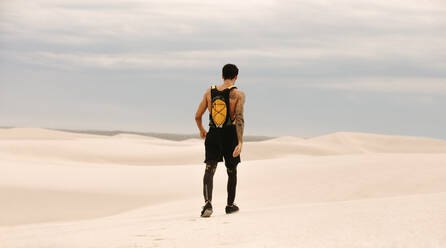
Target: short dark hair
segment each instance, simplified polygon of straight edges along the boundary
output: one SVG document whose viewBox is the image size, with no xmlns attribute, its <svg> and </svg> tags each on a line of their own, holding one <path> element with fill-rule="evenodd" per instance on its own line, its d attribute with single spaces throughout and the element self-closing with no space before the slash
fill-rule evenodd
<svg viewBox="0 0 446 248">
<path fill-rule="evenodd" d="M 225 81 L 227 79 L 234 79 L 238 74 L 238 69 L 236 65 L 232 64 L 225 64 L 222 70 L 223 79 L 224 77 Z"/>
</svg>

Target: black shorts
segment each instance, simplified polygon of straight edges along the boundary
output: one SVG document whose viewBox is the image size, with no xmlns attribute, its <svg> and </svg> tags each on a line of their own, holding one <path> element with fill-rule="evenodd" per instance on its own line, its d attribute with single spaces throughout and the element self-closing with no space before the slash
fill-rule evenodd
<svg viewBox="0 0 446 248">
<path fill-rule="evenodd" d="M 209 131 L 206 136 L 205 143 L 205 163 L 212 162 L 222 162 L 224 157 L 226 167 L 231 169 L 237 166 L 240 161 L 240 156 L 233 157 L 233 152 L 238 143 L 237 133 L 234 125 L 232 125 L 222 128 L 216 128 L 210 127 Z"/>
</svg>

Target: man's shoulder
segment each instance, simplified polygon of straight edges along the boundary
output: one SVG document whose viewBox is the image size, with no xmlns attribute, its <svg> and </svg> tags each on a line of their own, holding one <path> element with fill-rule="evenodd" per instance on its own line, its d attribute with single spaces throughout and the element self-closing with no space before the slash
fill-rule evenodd
<svg viewBox="0 0 446 248">
<path fill-rule="evenodd" d="M 205 91 L 205 95 L 210 94 L 211 91 L 211 87 L 208 87 Z"/>
<path fill-rule="evenodd" d="M 232 87 L 230 92 L 232 93 L 230 94 L 244 94 L 244 92 L 240 90 L 240 89 L 235 86 Z"/>
<path fill-rule="evenodd" d="M 245 93 L 242 91 L 236 88 L 235 88 L 230 91 L 230 98 L 236 100 L 244 99 L 245 97 Z"/>
<path fill-rule="evenodd" d="M 235 92 L 239 98 L 245 98 L 245 93 L 242 91 L 238 89 L 236 89 Z"/>
</svg>

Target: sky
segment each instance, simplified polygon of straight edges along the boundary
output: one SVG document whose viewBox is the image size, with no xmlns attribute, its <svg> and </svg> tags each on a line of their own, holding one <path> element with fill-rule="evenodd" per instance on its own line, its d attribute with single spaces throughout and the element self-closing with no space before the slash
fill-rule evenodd
<svg viewBox="0 0 446 248">
<path fill-rule="evenodd" d="M 198 133 L 194 118 L 195 112 L 205 90 L 213 84 L 221 84 L 221 67 L 227 63 L 235 63 L 240 70 L 236 86 L 246 94 L 245 116 L 246 134 L 253 135 L 309 137 L 342 131 L 421 136 L 446 139 L 446 0 L 299 0 L 213 1 L 181 0 L 147 0 L 141 1 L 95 0 L 1 0 L 0 5 L 0 126 L 139 131 L 177 133 Z M 204 124 L 209 121 L 205 113 Z"/>
</svg>

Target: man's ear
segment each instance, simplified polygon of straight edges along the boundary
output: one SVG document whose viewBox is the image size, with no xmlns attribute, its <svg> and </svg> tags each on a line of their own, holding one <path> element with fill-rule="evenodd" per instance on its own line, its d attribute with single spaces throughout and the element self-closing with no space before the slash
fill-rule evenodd
<svg viewBox="0 0 446 248">
<path fill-rule="evenodd" d="M 234 78 L 234 81 L 237 80 L 238 76 L 237 74 Z"/>
<path fill-rule="evenodd" d="M 222 74 L 222 78 L 224 81 L 224 76 Z"/>
</svg>

